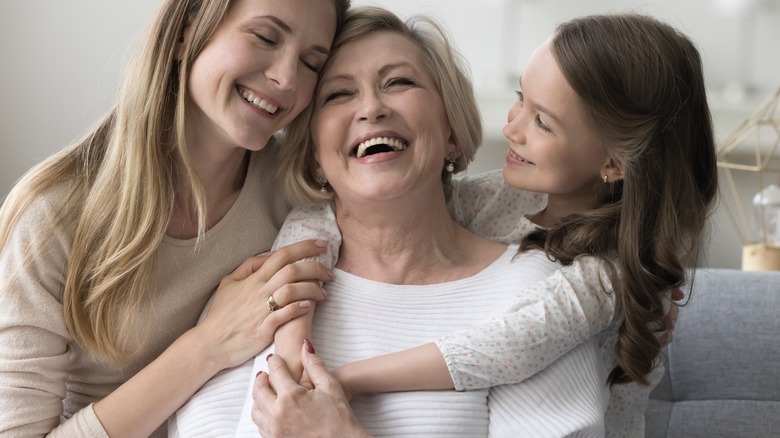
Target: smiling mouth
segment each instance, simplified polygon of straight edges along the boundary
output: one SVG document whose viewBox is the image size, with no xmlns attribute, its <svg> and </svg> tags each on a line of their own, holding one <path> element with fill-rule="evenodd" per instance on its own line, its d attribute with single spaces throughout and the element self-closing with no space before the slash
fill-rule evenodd
<svg viewBox="0 0 780 438">
<path fill-rule="evenodd" d="M 525 159 L 516 153 L 511 149 L 509 149 L 509 152 L 512 157 L 518 161 L 529 164 L 533 165 L 536 164 L 532 162 Z"/>
<path fill-rule="evenodd" d="M 409 146 L 405 142 L 399 139 L 387 137 L 377 137 L 375 138 L 369 139 L 357 145 L 353 151 L 354 156 L 358 158 L 363 158 L 363 157 L 380 153 L 403 151 Z"/>
<path fill-rule="evenodd" d="M 272 115 L 276 113 L 279 108 L 278 106 L 272 104 L 247 90 L 241 89 L 240 93 L 245 100 L 249 103 L 255 107 L 264 111 Z"/>
</svg>

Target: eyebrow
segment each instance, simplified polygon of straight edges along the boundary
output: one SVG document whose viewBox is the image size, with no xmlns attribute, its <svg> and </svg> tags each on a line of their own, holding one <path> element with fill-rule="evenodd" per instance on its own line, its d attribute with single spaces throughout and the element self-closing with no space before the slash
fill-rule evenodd
<svg viewBox="0 0 780 438">
<path fill-rule="evenodd" d="M 293 29 L 285 22 L 279 18 L 275 16 L 267 15 L 269 16 L 262 16 L 257 18 L 263 18 L 271 21 L 277 25 L 283 31 L 288 34 L 293 34 Z M 325 55 L 329 55 L 330 50 L 325 47 L 318 45 L 313 45 L 312 49 Z"/>
<path fill-rule="evenodd" d="M 405 66 L 408 66 L 416 71 L 417 71 L 410 62 L 402 61 L 397 63 L 385 65 L 379 69 L 378 74 L 379 76 L 383 76 L 387 74 L 391 70 Z M 342 74 L 327 78 L 323 78 L 320 82 L 321 84 L 336 80 L 351 80 L 354 75 L 345 73 L 346 74 Z"/>
<path fill-rule="evenodd" d="M 546 114 L 553 119 L 559 124 L 561 124 L 561 118 L 544 106 L 534 102 L 534 107 L 535 107 L 542 112 Z M 521 75 L 519 80 L 519 84 L 521 91 L 522 89 L 522 80 L 523 76 Z"/>
</svg>

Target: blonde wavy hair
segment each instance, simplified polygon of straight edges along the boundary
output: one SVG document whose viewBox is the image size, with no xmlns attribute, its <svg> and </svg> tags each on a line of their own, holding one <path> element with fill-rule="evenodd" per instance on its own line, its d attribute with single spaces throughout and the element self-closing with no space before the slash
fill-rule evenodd
<svg viewBox="0 0 780 438">
<path fill-rule="evenodd" d="M 461 56 L 449 42 L 449 37 L 444 28 L 434 18 L 423 15 L 416 15 L 405 21 L 390 11 L 378 7 L 362 6 L 351 9 L 331 48 L 331 56 L 322 69 L 322 74 L 329 69 L 333 58 L 343 46 L 377 32 L 384 31 L 395 32 L 408 38 L 418 46 L 442 98 L 447 116 L 456 142 L 461 152 L 455 163 L 455 172 L 463 171 L 473 159 L 482 140 L 482 129 L 481 118 L 466 64 Z M 291 123 L 287 130 L 287 144 L 282 153 L 282 163 L 279 169 L 279 176 L 290 199 L 305 206 L 332 200 L 332 193 L 323 193 L 313 174 L 314 147 L 309 128 L 313 103 Z M 442 162 L 442 177 L 447 193 L 452 173 L 445 171 Z"/>
<path fill-rule="evenodd" d="M 192 188 L 191 204 L 197 218 L 199 241 L 204 237 L 206 226 L 206 204 L 204 190 L 192 166 L 185 140 L 185 105 L 190 66 L 225 15 L 232 0 L 166 0 L 131 60 L 115 104 L 88 134 L 28 171 L 10 193 L 0 210 L 0 250 L 5 248 L 12 230 L 27 207 L 40 195 L 58 184 L 68 183 L 69 197 L 57 220 L 74 219 L 76 227 L 68 263 L 62 301 L 65 324 L 74 339 L 88 351 L 109 362 L 117 363 L 130 353 L 130 329 L 147 308 L 155 288 L 149 283 L 154 277 L 154 255 L 164 235 L 174 203 L 176 178 L 185 173 Z M 343 21 L 350 0 L 335 0 L 339 26 Z M 191 34 L 182 47 L 185 28 Z M 180 160 L 185 169 L 177 169 Z"/>
</svg>

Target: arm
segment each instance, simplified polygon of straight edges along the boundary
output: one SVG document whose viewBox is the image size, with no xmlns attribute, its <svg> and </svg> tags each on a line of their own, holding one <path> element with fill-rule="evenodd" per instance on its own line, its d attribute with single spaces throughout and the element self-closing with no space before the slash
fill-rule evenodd
<svg viewBox="0 0 780 438">
<path fill-rule="evenodd" d="M 122 436 L 134 433 L 143 436 L 149 435 L 208 378 L 220 369 L 233 366 L 246 360 L 269 343 L 277 326 L 306 312 L 308 308 L 293 304 L 267 317 L 268 311 L 258 311 L 269 293 L 276 292 L 281 304 L 320 298 L 319 291 L 294 283 L 299 280 L 326 279 L 328 272 L 312 262 L 296 272 L 280 269 L 293 259 L 317 254 L 321 250 L 310 241 L 278 252 L 270 258 L 257 257 L 250 260 L 223 281 L 215 296 L 215 301 L 203 325 L 190 330 L 172 343 L 157 359 L 99 402 L 85 407 L 60 424 L 64 400 L 68 395 L 69 358 L 85 359 L 87 353 L 78 349 L 64 326 L 61 294 L 70 243 L 70 234 L 66 226 L 51 224 L 56 211 L 39 204 L 29 209 L 0 255 L 0 406 L 4 412 L 0 419 L 0 434 L 71 436 Z M 246 305 L 257 301 L 256 307 Z"/>
<path fill-rule="evenodd" d="M 517 243 L 535 227 L 527 220 L 523 220 L 523 216 L 540 211 L 546 204 L 546 195 L 515 189 L 504 182 L 501 169 L 472 176 L 465 176 L 453 180 L 451 195 L 448 201 L 448 208 L 453 218 L 460 224 L 479 236 L 507 244 Z"/>
<path fill-rule="evenodd" d="M 148 436 L 179 408 L 204 384 L 219 371 L 237 366 L 245 362 L 272 342 L 274 332 L 279 326 L 307 312 L 309 302 L 298 302 L 320 296 L 319 287 L 313 287 L 311 281 L 324 281 L 330 274 L 317 263 L 309 262 L 294 270 L 283 269 L 300 258 L 317 254 L 321 249 L 310 240 L 286 247 L 268 256 L 257 256 L 249 259 L 221 282 L 202 322 L 185 333 L 175 341 L 158 357 L 108 396 L 94 404 L 94 411 L 110 437 L 135 436 Z M 273 294 L 283 309 L 269 313 L 265 299 Z"/>
<path fill-rule="evenodd" d="M 611 290 L 609 279 L 602 271 L 600 261 L 592 258 L 582 258 L 570 266 L 564 267 L 545 280 L 520 293 L 507 313 L 495 317 L 479 325 L 456 332 L 437 341 L 414 349 L 354 362 L 336 370 L 335 374 L 349 395 L 359 393 L 446 389 L 468 390 L 520 382 L 537 373 L 573 348 L 606 328 L 614 318 L 614 294 L 603 289 Z"/>
<path fill-rule="evenodd" d="M 306 239 L 320 239 L 325 240 L 329 243 L 326 251 L 318 256 L 317 260 L 330 270 L 334 267 L 337 259 L 341 240 L 340 232 L 337 226 L 334 212 L 330 204 L 324 204 L 311 207 L 301 208 L 296 208 L 289 213 L 277 236 L 273 249 Z M 297 381 L 301 378 L 303 371 L 299 347 L 305 339 L 311 339 L 311 326 L 314 313 L 312 308 L 306 315 L 280 327 L 277 331 L 274 338 L 276 355 L 280 356 L 285 362 L 291 374 Z"/>
<path fill-rule="evenodd" d="M 314 353 L 313 347 L 307 341 L 301 349 L 301 354 L 305 371 L 312 380 L 313 390 L 298 384 L 292 379 L 283 362 L 274 355 L 268 359 L 269 374 L 261 373 L 257 376 L 252 394 L 254 401 L 252 412 L 252 418 L 262 435 L 267 438 L 294 437 L 299 438 L 320 437 L 370 438 L 369 434 L 359 425 L 337 381 L 327 372 L 323 363 Z"/>
</svg>

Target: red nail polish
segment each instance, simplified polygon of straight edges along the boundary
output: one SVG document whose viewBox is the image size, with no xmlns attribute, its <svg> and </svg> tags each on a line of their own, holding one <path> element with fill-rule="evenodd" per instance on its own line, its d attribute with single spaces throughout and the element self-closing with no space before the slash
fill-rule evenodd
<svg viewBox="0 0 780 438">
<path fill-rule="evenodd" d="M 266 358 L 266 362 L 267 361 L 273 356 L 273 353 L 269 354 Z"/>
<path fill-rule="evenodd" d="M 307 351 L 312 354 L 315 354 L 315 350 L 312 343 L 307 339 L 304 339 L 304 345 Z"/>
</svg>

